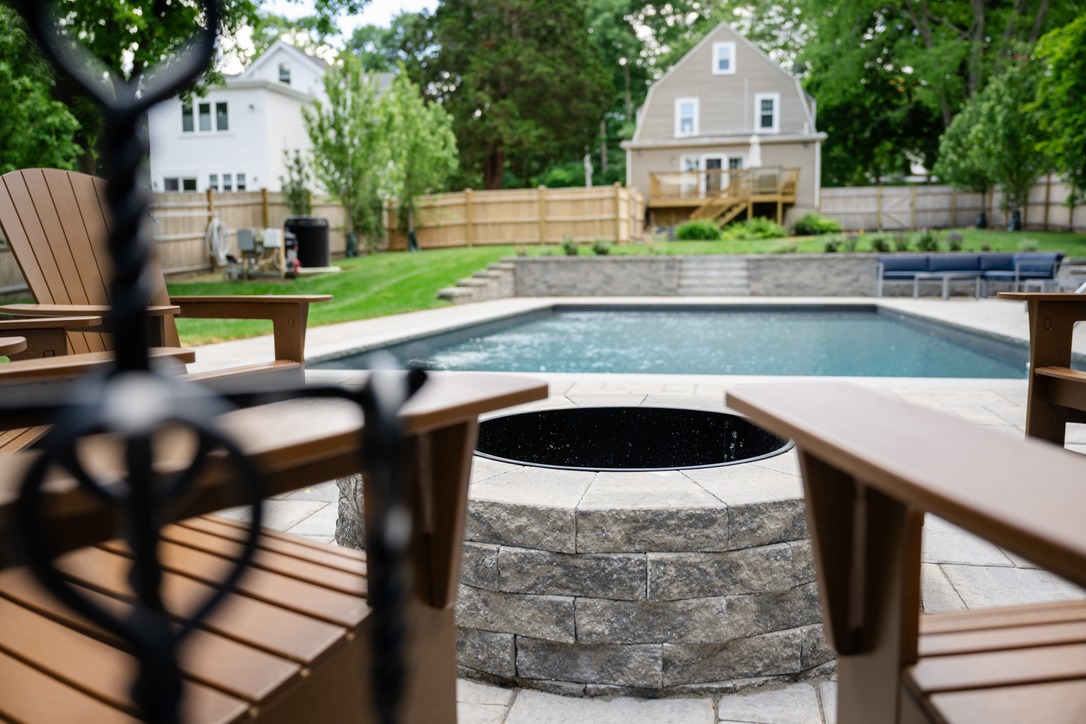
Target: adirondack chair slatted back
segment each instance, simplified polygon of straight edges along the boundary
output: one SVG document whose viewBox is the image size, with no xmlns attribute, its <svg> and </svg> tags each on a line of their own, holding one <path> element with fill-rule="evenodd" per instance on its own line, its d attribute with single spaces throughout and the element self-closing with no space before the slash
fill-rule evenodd
<svg viewBox="0 0 1086 724">
<path fill-rule="evenodd" d="M 0 233 L 6 239 L 34 299 L 40 304 L 109 304 L 108 287 L 112 272 L 109 250 L 110 217 L 105 193 L 106 183 L 103 179 L 81 173 L 54 169 L 24 169 L 0 175 Z M 69 333 L 69 344 L 73 352 L 104 351 L 112 349 L 111 341 L 103 333 Z M 153 306 L 170 304 L 163 276 L 156 265 L 149 277 Z M 164 321 L 166 345 L 179 346 L 175 323 L 168 316 Z"/>
</svg>

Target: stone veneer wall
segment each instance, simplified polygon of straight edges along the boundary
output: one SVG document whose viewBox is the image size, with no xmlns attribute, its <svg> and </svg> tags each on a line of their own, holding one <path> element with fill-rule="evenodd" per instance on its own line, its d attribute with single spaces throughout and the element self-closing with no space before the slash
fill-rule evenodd
<svg viewBox="0 0 1086 724">
<path fill-rule="evenodd" d="M 876 291 L 877 261 L 875 254 L 778 254 L 770 255 L 748 256 L 749 291 L 751 296 L 770 296 L 774 297 L 807 296 L 820 297 L 824 296 L 873 297 Z"/>
<path fill-rule="evenodd" d="M 504 260 L 515 264 L 515 295 L 522 297 L 553 296 L 676 296 L 678 287 L 679 257 L 657 256 L 630 257 L 616 256 L 599 257 L 517 257 Z"/>
<path fill-rule="evenodd" d="M 567 694 L 598 696 L 625 694 L 647 696 L 730 691 L 771 681 L 787 681 L 832 673 L 834 657 L 824 640 L 794 451 L 773 459 L 724 468 L 646 473 L 599 473 L 524 467 L 480 459 L 474 461 L 457 616 L 459 673 L 465 676 Z M 342 480 L 337 542 L 357 546 L 359 478 Z"/>
</svg>

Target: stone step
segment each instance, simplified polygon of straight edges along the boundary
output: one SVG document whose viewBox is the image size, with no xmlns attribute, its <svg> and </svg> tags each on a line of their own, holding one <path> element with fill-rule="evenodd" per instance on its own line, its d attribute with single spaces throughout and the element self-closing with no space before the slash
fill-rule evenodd
<svg viewBox="0 0 1086 724">
<path fill-rule="evenodd" d="M 677 291 L 678 296 L 749 296 L 749 288 L 745 286 L 738 287 L 734 286 L 691 286 L 689 287 L 680 287 Z"/>
<path fill-rule="evenodd" d="M 473 296 L 472 288 L 456 286 L 458 287 L 449 287 L 440 289 L 437 294 L 439 298 L 452 301 L 455 300 Z"/>
</svg>

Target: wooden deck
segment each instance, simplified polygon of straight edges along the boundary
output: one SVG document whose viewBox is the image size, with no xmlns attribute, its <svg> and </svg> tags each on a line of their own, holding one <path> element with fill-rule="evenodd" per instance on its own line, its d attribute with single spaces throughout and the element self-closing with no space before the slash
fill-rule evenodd
<svg viewBox="0 0 1086 724">
<path fill-rule="evenodd" d="M 795 203 L 799 172 L 799 168 L 760 167 L 740 170 L 716 170 L 650 174 L 650 197 L 648 203 L 652 224 L 669 225 L 692 219 L 708 219 L 724 225 L 745 214 L 745 218 L 752 218 L 756 215 L 765 215 L 765 205 L 775 205 L 776 223 L 782 223 L 785 206 Z"/>
</svg>

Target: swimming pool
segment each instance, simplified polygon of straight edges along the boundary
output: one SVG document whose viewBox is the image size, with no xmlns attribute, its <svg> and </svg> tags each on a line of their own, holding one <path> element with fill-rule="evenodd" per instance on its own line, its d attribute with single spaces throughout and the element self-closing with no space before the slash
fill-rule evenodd
<svg viewBox="0 0 1086 724">
<path fill-rule="evenodd" d="M 804 306 L 795 305 L 723 306 L 614 306 L 558 305 L 548 310 L 458 330 L 384 348 L 402 362 L 415 360 L 432 369 L 543 372 L 683 374 L 989 378 L 1025 378 L 1028 358 L 1028 345 L 979 334 L 871 305 Z M 374 349 L 347 357 L 315 363 L 314 368 L 364 369 Z"/>
</svg>

